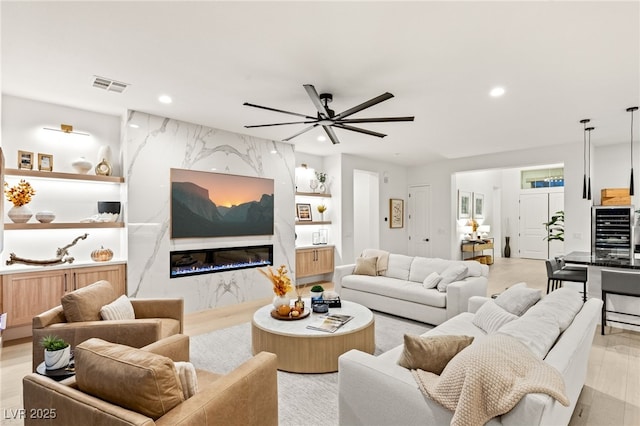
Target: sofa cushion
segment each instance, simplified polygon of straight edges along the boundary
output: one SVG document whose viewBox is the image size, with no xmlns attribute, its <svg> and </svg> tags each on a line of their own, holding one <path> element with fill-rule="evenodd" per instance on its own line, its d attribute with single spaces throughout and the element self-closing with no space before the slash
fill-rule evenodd
<svg viewBox="0 0 640 426">
<path fill-rule="evenodd" d="M 100 312 L 101 308 L 115 300 L 117 296 L 113 287 L 108 281 L 102 280 L 83 288 L 67 293 L 62 297 L 61 302 L 67 322 L 101 321 Z"/>
<path fill-rule="evenodd" d="M 423 281 L 423 287 L 427 289 L 431 289 L 436 288 L 439 282 L 441 281 L 442 277 L 436 272 L 432 272 L 431 274 L 426 277 Z"/>
<path fill-rule="evenodd" d="M 508 312 L 496 304 L 494 300 L 489 300 L 480 307 L 473 318 L 473 324 L 479 327 L 488 334 L 494 333 L 506 324 L 518 318 L 518 316 Z"/>
<path fill-rule="evenodd" d="M 184 401 L 183 391 L 173 361 L 169 358 L 139 349 L 107 342 L 96 338 L 92 338 L 76 346 L 74 353 L 76 364 L 76 382 L 79 390 L 109 402 L 150 417 L 155 420 L 162 416 L 177 405 Z"/>
<path fill-rule="evenodd" d="M 375 277 L 358 275 L 349 275 L 342 278 L 342 287 L 369 293 L 372 293 L 397 299 L 405 300 L 425 305 L 443 308 L 446 307 L 446 293 L 440 293 L 434 289 L 428 290 L 423 287 L 422 283 L 418 283 L 379 276 Z"/>
<path fill-rule="evenodd" d="M 466 336 L 444 335 L 438 336 L 426 337 L 404 334 L 404 349 L 397 362 L 399 365 L 408 369 L 419 369 L 440 375 L 450 360 L 463 349 L 470 345 L 473 341 L 474 337 Z"/>
<path fill-rule="evenodd" d="M 476 277 L 485 276 L 483 273 L 483 268 L 481 263 L 477 261 L 473 260 L 469 260 L 461 262 L 467 267 L 467 277 Z"/>
<path fill-rule="evenodd" d="M 441 273 L 442 278 L 437 287 L 439 292 L 445 292 L 447 287 L 450 283 L 455 282 L 466 278 L 468 268 L 464 265 L 459 263 L 455 263 L 451 265 Z"/>
<path fill-rule="evenodd" d="M 535 305 L 526 312 L 532 311 L 533 313 L 541 311 L 546 315 L 553 315 L 557 320 L 561 332 L 567 329 L 572 322 L 577 313 L 582 309 L 583 303 L 582 297 L 580 293 L 574 289 L 566 287 L 554 291 L 544 297 Z"/>
<path fill-rule="evenodd" d="M 503 292 L 495 299 L 495 303 L 507 311 L 515 315 L 521 316 L 533 305 L 540 300 L 542 291 L 526 287 L 526 283 L 523 282 L 513 285 Z"/>
<path fill-rule="evenodd" d="M 361 255 L 363 257 L 377 257 L 377 275 L 384 275 L 388 268 L 389 254 L 391 254 L 387 251 L 376 249 L 364 249 Z"/>
<path fill-rule="evenodd" d="M 174 362 L 174 363 L 181 385 L 183 391 L 183 395 L 185 400 L 196 394 L 198 391 L 198 380 L 195 367 L 192 363 L 182 361 Z"/>
<path fill-rule="evenodd" d="M 356 259 L 356 265 L 353 273 L 357 275 L 362 275 L 377 276 L 377 271 L 376 267 L 377 263 L 377 257 L 360 257 Z"/>
<path fill-rule="evenodd" d="M 420 257 L 415 257 L 411 264 L 409 278 L 410 281 L 418 282 L 422 282 L 431 274 L 435 272 L 439 274 L 439 273 L 443 271 L 438 268 L 437 262 L 435 262 L 431 259 Z"/>
<path fill-rule="evenodd" d="M 409 256 L 391 253 L 389 256 L 388 268 L 385 274 L 386 277 L 392 278 L 396 278 L 402 280 L 408 280 L 410 271 L 411 264 L 414 258 Z"/>
<path fill-rule="evenodd" d="M 527 346 L 538 358 L 543 359 L 554 344 L 560 333 L 560 329 L 557 318 L 552 315 L 547 315 L 543 310 L 535 311 L 530 310 L 516 320 L 502 326 L 497 333 L 508 335 L 515 338 Z"/>
<path fill-rule="evenodd" d="M 103 320 L 128 320 L 135 319 L 135 313 L 132 305 L 130 301 L 127 296 L 122 295 L 114 301 L 109 304 L 102 307 L 100 311 L 100 315 Z"/>
</svg>

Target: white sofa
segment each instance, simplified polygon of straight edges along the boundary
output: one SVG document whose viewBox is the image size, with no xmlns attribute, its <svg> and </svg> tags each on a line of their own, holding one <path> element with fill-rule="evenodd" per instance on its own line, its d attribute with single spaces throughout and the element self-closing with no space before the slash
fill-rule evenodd
<svg viewBox="0 0 640 426">
<path fill-rule="evenodd" d="M 475 261 L 461 261 L 409 256 L 391 253 L 388 257 L 388 261 L 381 271 L 382 275 L 375 276 L 354 274 L 356 263 L 336 267 L 333 280 L 335 289 L 342 299 L 359 303 L 371 309 L 435 325 L 439 324 L 467 310 L 468 299 L 473 296 L 486 296 L 489 270 L 488 266 Z M 444 286 L 440 285 L 441 291 L 436 288 L 428 289 L 423 286 L 424 279 L 434 272 L 438 274 L 446 273 L 447 269 L 458 265 L 466 266 L 466 271 L 461 278 Z"/>
<path fill-rule="evenodd" d="M 449 425 L 454 414 L 422 393 L 409 370 L 396 364 L 405 347 L 401 345 L 377 357 L 354 349 L 339 357 L 339 424 L 344 425 L 364 425 L 368 426 L 383 425 Z M 568 424 L 585 381 L 590 351 L 602 304 L 600 299 L 590 299 L 583 306 L 581 300 L 574 311 L 580 309 L 575 316 L 569 316 L 570 325 L 554 340 L 553 335 L 547 346 L 551 347 L 543 361 L 559 371 L 565 383 L 565 392 L 571 405 L 565 407 L 546 394 L 536 393 L 527 394 L 511 411 L 488 421 L 488 425 L 551 425 L 556 426 Z M 463 313 L 427 332 L 422 336 L 451 335 L 466 335 L 474 337 L 472 347 L 488 335 L 473 323 L 477 308 L 491 299 L 474 296 L 470 301 L 469 312 Z M 554 318 L 554 310 L 567 312 L 566 303 L 556 300 L 555 307 L 548 308 L 554 303 L 542 304 L 538 301 L 538 318 Z M 525 331 L 528 326 L 518 323 L 527 319 L 528 311 L 512 323 L 511 330 Z M 532 332 L 533 341 L 539 341 L 537 332 Z M 529 326 L 543 321 L 533 321 L 529 318 Z"/>
</svg>

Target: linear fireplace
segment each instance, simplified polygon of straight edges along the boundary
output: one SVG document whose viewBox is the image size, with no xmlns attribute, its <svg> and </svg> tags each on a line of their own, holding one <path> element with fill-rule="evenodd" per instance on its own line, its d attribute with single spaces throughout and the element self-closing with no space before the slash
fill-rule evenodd
<svg viewBox="0 0 640 426">
<path fill-rule="evenodd" d="M 205 249 L 174 251 L 170 252 L 170 278 L 175 278 L 193 275 L 223 272 L 234 270 L 269 266 L 273 264 L 273 245 L 256 246 Z"/>
</svg>

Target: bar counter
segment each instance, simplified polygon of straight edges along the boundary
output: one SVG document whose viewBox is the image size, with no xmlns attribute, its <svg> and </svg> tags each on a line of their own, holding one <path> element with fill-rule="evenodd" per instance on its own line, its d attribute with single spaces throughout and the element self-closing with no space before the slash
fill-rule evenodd
<svg viewBox="0 0 640 426">
<path fill-rule="evenodd" d="M 640 270 L 640 259 L 614 258 L 608 258 L 596 257 L 589 252 L 584 252 L 574 251 L 562 257 L 566 263 L 578 264 L 603 267 L 608 268 L 615 268 L 636 269 Z"/>
</svg>

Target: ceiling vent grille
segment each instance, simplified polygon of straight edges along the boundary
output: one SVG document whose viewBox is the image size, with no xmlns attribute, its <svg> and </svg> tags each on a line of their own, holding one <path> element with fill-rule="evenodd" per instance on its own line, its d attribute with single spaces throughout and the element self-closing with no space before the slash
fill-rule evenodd
<svg viewBox="0 0 640 426">
<path fill-rule="evenodd" d="M 121 93 L 129 86 L 128 84 L 110 79 L 98 76 L 94 76 L 92 83 L 93 87 L 105 90 L 112 92 Z"/>
</svg>

